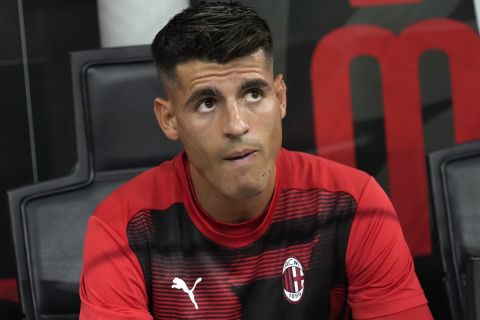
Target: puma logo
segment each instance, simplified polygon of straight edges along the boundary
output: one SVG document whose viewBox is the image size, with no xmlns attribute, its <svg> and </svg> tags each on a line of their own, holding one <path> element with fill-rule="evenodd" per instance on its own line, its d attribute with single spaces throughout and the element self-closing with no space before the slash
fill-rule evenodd
<svg viewBox="0 0 480 320">
<path fill-rule="evenodd" d="M 187 293 L 190 299 L 194 305 L 196 310 L 198 310 L 198 306 L 195 300 L 193 292 L 194 291 L 197 284 L 202 281 L 201 277 L 196 280 L 192 288 L 193 289 L 188 289 L 187 285 L 186 285 L 185 281 L 177 277 L 176 276 L 173 280 L 173 284 L 172 284 L 171 288 L 178 289 L 180 289 Z"/>
</svg>

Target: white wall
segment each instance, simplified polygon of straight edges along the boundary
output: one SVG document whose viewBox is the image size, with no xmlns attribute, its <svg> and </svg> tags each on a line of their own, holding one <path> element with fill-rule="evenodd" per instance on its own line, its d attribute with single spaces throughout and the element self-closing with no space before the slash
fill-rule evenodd
<svg viewBox="0 0 480 320">
<path fill-rule="evenodd" d="M 477 27 L 480 32 L 480 0 L 474 0 L 474 4 L 476 16 L 477 26 Z"/>
<path fill-rule="evenodd" d="M 168 21 L 172 16 L 188 6 L 189 0 L 97 0 L 101 45 L 103 47 L 127 46 L 132 45 L 150 44 L 156 34 Z"/>
</svg>

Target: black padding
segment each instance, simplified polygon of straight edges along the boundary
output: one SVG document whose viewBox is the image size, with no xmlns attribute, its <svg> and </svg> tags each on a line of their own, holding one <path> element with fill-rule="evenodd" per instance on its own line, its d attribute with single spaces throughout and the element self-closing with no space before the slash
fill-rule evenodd
<svg viewBox="0 0 480 320">
<path fill-rule="evenodd" d="M 25 222 L 27 243 L 33 281 L 32 283 L 35 294 L 35 299 L 39 312 L 43 314 L 59 314 L 70 313 L 74 310 L 79 310 L 78 290 L 80 273 L 82 265 L 83 241 L 88 218 L 100 201 L 131 176 L 127 176 L 123 180 L 117 179 L 98 181 L 94 181 L 89 185 L 82 188 L 32 200 L 26 204 L 25 210 L 29 213 Z"/>
<path fill-rule="evenodd" d="M 473 320 L 480 319 L 480 257 L 470 257 L 467 261 L 466 270 L 466 293 L 467 291 L 466 300 L 466 319 Z"/>
<path fill-rule="evenodd" d="M 85 230 L 88 218 L 101 200 L 114 189 L 127 180 L 146 169 L 170 158 L 180 150 L 180 144 L 171 142 L 166 139 L 156 123 L 153 111 L 153 98 L 163 95 L 151 60 L 148 46 L 96 50 L 72 53 L 72 75 L 74 102 L 76 148 L 78 160 L 71 174 L 67 176 L 13 190 L 8 193 L 10 219 L 17 266 L 21 307 L 25 319 L 46 319 L 65 320 L 78 318 L 80 303 L 78 292 Z"/>
<path fill-rule="evenodd" d="M 478 306 L 467 305 L 466 301 L 479 301 L 477 292 L 480 279 L 478 261 L 473 268 L 472 258 L 480 256 L 480 141 L 475 141 L 429 154 L 429 166 L 432 207 L 434 214 L 435 229 L 437 234 L 443 271 L 445 275 L 444 280 L 450 306 L 452 319 L 477 319 L 472 317 L 472 310 L 477 310 Z"/>
<path fill-rule="evenodd" d="M 445 178 L 445 190 L 447 194 L 447 201 L 450 208 L 452 231 L 458 254 L 456 258 L 460 270 L 464 273 L 467 257 L 474 256 L 480 256 L 480 155 L 450 160 L 444 168 Z"/>
<path fill-rule="evenodd" d="M 152 60 L 133 62 L 106 62 L 87 65 L 84 74 L 88 90 L 86 93 L 89 106 L 88 112 L 92 129 L 92 143 L 95 171 L 140 167 L 157 164 L 162 160 L 177 153 L 179 149 L 179 144 L 168 140 L 161 131 L 155 119 L 153 104 L 155 97 L 164 97 Z"/>
</svg>

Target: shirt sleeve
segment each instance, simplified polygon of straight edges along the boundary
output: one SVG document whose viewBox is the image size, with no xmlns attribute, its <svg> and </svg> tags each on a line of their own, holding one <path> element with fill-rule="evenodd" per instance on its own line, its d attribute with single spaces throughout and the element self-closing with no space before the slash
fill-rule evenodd
<svg viewBox="0 0 480 320">
<path fill-rule="evenodd" d="M 373 178 L 370 178 L 359 199 L 348 242 L 346 257 L 346 271 L 349 284 L 348 291 L 348 302 L 352 310 L 352 314 L 355 319 L 367 319 L 396 314 L 427 304 L 427 302 L 414 270 L 413 260 L 405 240 L 395 211 L 390 201 L 382 189 Z M 432 316 L 418 319 L 431 319 Z"/>
<path fill-rule="evenodd" d="M 84 246 L 84 253 L 83 268 L 80 283 L 80 295 L 81 301 L 80 320 L 114 319 L 125 320 L 149 320 L 153 318 L 148 311 L 148 301 L 143 274 L 137 258 L 131 250 L 125 237 L 117 233 L 98 217 L 92 216 L 89 221 Z"/>
</svg>

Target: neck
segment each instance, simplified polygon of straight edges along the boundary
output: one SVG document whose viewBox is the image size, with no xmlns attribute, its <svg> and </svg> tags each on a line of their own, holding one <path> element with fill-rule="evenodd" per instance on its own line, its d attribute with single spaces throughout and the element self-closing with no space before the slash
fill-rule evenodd
<svg viewBox="0 0 480 320">
<path fill-rule="evenodd" d="M 269 204 L 275 188 L 275 183 L 276 171 L 274 166 L 266 188 L 258 194 L 251 197 L 239 199 L 227 196 L 207 181 L 195 170 L 190 166 L 190 174 L 194 192 L 199 203 L 207 214 L 220 221 L 230 223 L 238 223 L 256 218 L 265 212 Z"/>
</svg>

